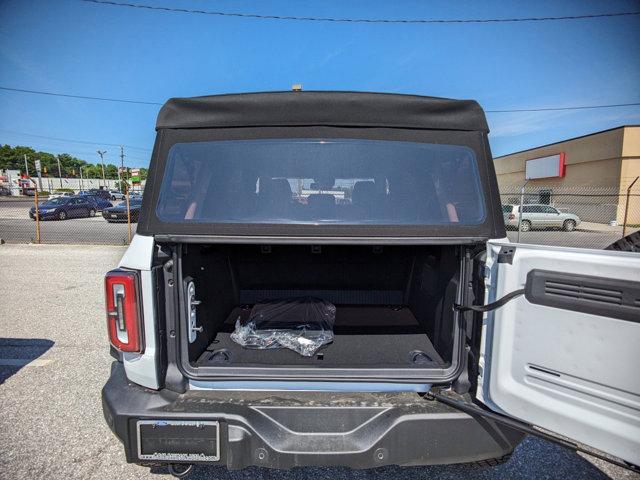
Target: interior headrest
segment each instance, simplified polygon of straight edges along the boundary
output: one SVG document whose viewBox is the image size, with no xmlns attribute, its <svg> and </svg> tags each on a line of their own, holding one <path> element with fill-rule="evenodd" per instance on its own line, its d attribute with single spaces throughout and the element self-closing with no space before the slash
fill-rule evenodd
<svg viewBox="0 0 640 480">
<path fill-rule="evenodd" d="M 352 195 L 352 203 L 357 204 L 370 203 L 374 201 L 376 194 L 376 187 L 374 181 L 359 181 L 354 184 Z"/>
<path fill-rule="evenodd" d="M 259 195 L 262 200 L 274 202 L 290 202 L 292 199 L 292 192 L 291 187 L 287 179 L 283 178 L 276 178 L 274 179 L 266 177 L 260 177 L 259 191 Z"/>
</svg>

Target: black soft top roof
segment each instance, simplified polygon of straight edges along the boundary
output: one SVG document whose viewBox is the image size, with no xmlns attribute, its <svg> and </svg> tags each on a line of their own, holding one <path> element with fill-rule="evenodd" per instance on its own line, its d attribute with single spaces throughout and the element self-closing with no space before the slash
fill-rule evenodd
<svg viewBox="0 0 640 480">
<path fill-rule="evenodd" d="M 390 127 L 402 128 L 489 132 L 484 112 L 477 102 L 472 100 L 457 100 L 413 95 L 353 92 L 308 91 L 304 92 L 274 92 L 218 95 L 187 98 L 174 98 L 167 101 L 158 114 L 156 129 L 210 128 L 219 127 L 302 126 Z"/>
</svg>

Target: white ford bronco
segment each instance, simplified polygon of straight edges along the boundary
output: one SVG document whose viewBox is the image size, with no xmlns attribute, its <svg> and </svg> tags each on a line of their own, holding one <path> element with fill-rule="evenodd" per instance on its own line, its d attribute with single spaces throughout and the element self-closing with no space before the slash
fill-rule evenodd
<svg viewBox="0 0 640 480">
<path fill-rule="evenodd" d="M 158 115 L 156 139 L 136 235 L 117 269 L 106 274 L 106 314 L 114 366 L 102 393 L 105 420 L 124 446 L 127 461 L 147 465 L 168 465 L 175 475 L 185 474 L 193 464 L 214 464 L 237 470 L 252 465 L 277 468 L 311 465 L 365 467 L 494 461 L 506 458 L 526 433 L 536 434 L 576 449 L 585 449 L 631 468 L 640 462 L 640 256 L 635 253 L 513 244 L 507 241 L 484 113 L 476 102 L 406 95 L 341 92 L 283 92 L 214 96 L 169 100 Z"/>
</svg>

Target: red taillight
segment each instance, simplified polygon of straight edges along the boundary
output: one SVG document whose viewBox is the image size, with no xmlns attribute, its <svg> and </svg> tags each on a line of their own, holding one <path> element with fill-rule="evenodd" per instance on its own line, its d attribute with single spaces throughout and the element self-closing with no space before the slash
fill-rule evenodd
<svg viewBox="0 0 640 480">
<path fill-rule="evenodd" d="M 127 352 L 143 353 L 144 349 L 142 322 L 142 315 L 139 286 L 139 277 L 137 272 L 117 269 L 107 273 L 105 277 L 105 288 L 108 332 L 111 344 L 120 351 Z"/>
<path fill-rule="evenodd" d="M 508 216 L 508 219 L 511 220 L 515 220 L 515 218 L 516 218 L 514 213 L 510 213 Z"/>
</svg>

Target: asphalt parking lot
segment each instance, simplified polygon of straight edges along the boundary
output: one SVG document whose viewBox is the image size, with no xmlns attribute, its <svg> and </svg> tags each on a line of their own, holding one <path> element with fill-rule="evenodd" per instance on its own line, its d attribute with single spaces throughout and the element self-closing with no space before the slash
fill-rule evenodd
<svg viewBox="0 0 640 480">
<path fill-rule="evenodd" d="M 100 389 L 108 375 L 111 358 L 108 353 L 103 308 L 102 275 L 115 265 L 124 251 L 123 247 L 40 245 L 0 245 L 0 413 L 0 478 L 169 478 L 166 470 L 126 465 L 121 447 L 103 421 L 100 400 Z M 219 468 L 199 467 L 190 478 L 243 479 L 388 479 L 451 479 L 460 477 L 490 479 L 535 478 L 640 478 L 622 469 L 535 438 L 526 438 L 506 464 L 497 467 L 482 469 L 454 465 L 413 468 L 386 467 L 364 471 L 353 471 L 341 468 L 302 468 L 284 472 L 257 468 L 231 472 Z"/>
<path fill-rule="evenodd" d="M 61 221 L 50 220 L 41 222 L 41 242 L 52 244 L 126 245 L 128 241 L 128 225 L 124 223 L 107 223 L 99 213 L 95 218 L 78 218 Z M 608 225 L 583 223 L 577 230 L 570 232 L 555 230 L 536 230 L 520 233 L 520 243 L 551 245 L 603 249 L 623 236 L 621 227 L 609 227 Z M 28 217 L 28 211 L 33 202 L 22 198 L 18 200 L 4 198 L 0 200 L 0 237 L 8 243 L 35 243 L 36 233 L 35 222 Z M 510 241 L 516 241 L 518 232 L 512 230 L 507 232 Z M 132 230 L 135 234 L 136 224 L 132 224 Z"/>
</svg>

